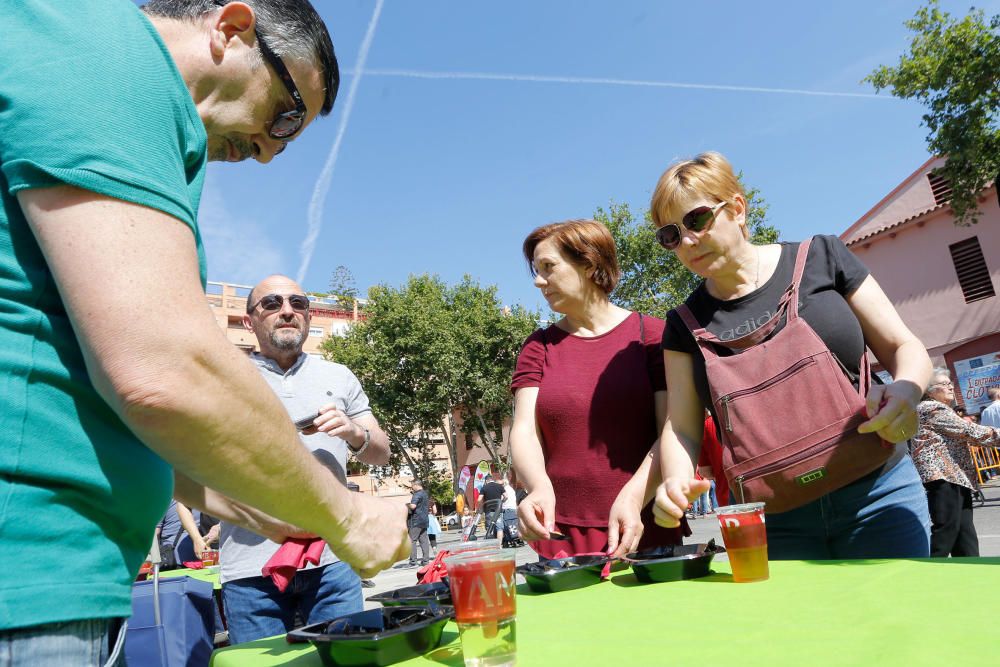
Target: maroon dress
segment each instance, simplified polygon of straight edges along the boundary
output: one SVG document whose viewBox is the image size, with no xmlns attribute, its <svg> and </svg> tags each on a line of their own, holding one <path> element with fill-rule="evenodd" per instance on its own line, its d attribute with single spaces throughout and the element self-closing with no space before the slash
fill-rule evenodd
<svg viewBox="0 0 1000 667">
<path fill-rule="evenodd" d="M 613 329 L 601 335 L 588 338 L 572 335 L 553 325 L 537 331 L 527 338 L 518 359 L 511 386 L 512 391 L 526 387 L 539 387 L 535 415 L 541 434 L 547 474 L 555 491 L 557 529 L 570 536 L 571 541 L 534 541 L 531 546 L 542 556 L 553 557 L 561 551 L 571 554 L 606 551 L 609 510 L 624 484 L 630 480 L 658 436 L 653 393 L 665 389 L 665 373 L 660 343 L 665 325 L 661 319 L 633 313 Z M 644 532 L 640 548 L 681 543 L 681 530 L 661 528 L 654 523 L 650 504 L 642 512 Z"/>
</svg>

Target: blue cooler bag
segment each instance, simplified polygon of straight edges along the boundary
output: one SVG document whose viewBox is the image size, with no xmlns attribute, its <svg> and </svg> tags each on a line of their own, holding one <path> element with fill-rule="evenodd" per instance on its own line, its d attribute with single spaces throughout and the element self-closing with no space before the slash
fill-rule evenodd
<svg viewBox="0 0 1000 667">
<path fill-rule="evenodd" d="M 126 664 L 130 667 L 204 667 L 208 665 L 213 649 L 215 614 L 212 583 L 187 577 L 158 578 L 133 584 L 132 595 L 132 615 L 128 622 L 125 645 Z"/>
</svg>

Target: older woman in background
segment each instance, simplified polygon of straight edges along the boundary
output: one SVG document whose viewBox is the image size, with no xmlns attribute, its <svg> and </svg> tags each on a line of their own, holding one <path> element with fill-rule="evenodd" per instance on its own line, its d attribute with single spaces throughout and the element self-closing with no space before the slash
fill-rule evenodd
<svg viewBox="0 0 1000 667">
<path fill-rule="evenodd" d="M 866 345 L 895 378 L 893 384 L 873 386 L 867 396 L 867 420 L 858 427 L 859 433 L 876 433 L 888 443 L 900 443 L 886 463 L 868 474 L 803 505 L 778 513 L 769 512 L 766 524 L 769 556 L 778 559 L 823 559 L 927 556 L 929 548 L 928 515 L 920 480 L 906 451 L 905 441 L 917 432 L 916 406 L 932 368 L 922 343 L 907 329 L 874 278 L 836 236 L 816 236 L 809 246 L 799 287 L 797 314 L 839 361 L 855 387 Z M 685 302 L 698 326 L 721 343 L 741 338 L 759 328 L 775 324 L 774 337 L 784 329 L 782 298 L 792 282 L 799 243 L 754 244 L 750 239 L 747 199 L 730 163 L 718 153 L 705 153 L 674 165 L 661 176 L 650 204 L 658 241 L 703 280 Z M 712 403 L 703 350 L 676 310 L 669 312 L 663 344 L 669 393 L 669 418 L 660 437 L 664 484 L 656 493 L 657 521 L 666 526 L 676 525 L 689 501 L 704 490 L 693 480 L 703 429 L 705 408 L 712 410 L 718 426 L 720 417 Z M 763 423 L 808 423 L 817 396 L 802 395 L 785 404 L 772 405 L 756 417 Z M 720 365 L 737 352 L 719 343 L 710 343 Z M 740 485 L 730 480 L 732 493 L 740 499 Z M 724 422 L 723 436 L 734 427 Z"/>
<path fill-rule="evenodd" d="M 577 220 L 537 227 L 524 241 L 523 252 L 538 287 L 552 310 L 563 315 L 559 321 L 530 335 L 519 356 L 511 387 L 514 394 L 514 415 L 510 442 L 515 471 L 529 492 L 517 508 L 523 536 L 541 556 L 554 557 L 561 551 L 571 554 L 605 551 L 617 555 L 642 547 L 681 543 L 681 531 L 656 526 L 649 508 L 639 513 L 652 499 L 658 479 L 654 444 L 666 414 L 666 391 L 662 358 L 658 348 L 664 321 L 620 308 L 608 299 L 620 276 L 613 238 L 605 226 L 593 221 Z M 549 540 L 555 529 L 570 538 L 566 541 Z"/>
<path fill-rule="evenodd" d="M 978 476 L 969 446 L 1000 448 L 1000 430 L 973 423 L 960 417 L 951 407 L 955 399 L 954 388 L 948 369 L 935 367 L 931 383 L 918 407 L 920 428 L 910 445 L 913 458 L 926 490 L 931 520 L 931 557 L 960 556 L 979 556 L 978 538 L 973 521 L 972 493 L 979 488 Z"/>
</svg>

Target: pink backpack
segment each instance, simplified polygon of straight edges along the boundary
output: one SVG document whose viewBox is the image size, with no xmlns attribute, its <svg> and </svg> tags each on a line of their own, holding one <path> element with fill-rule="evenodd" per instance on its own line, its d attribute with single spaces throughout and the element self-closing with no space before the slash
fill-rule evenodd
<svg viewBox="0 0 1000 667">
<path fill-rule="evenodd" d="M 885 464 L 893 450 L 875 434 L 857 434 L 857 426 L 867 419 L 864 402 L 872 380 L 866 354 L 861 355 L 859 388 L 853 386 L 844 367 L 807 323 L 798 316 L 799 288 L 810 244 L 808 240 L 799 245 L 792 282 L 781 298 L 777 313 L 765 325 L 743 337 L 724 342 L 700 326 L 685 303 L 675 310 L 696 339 L 705 361 L 708 383 L 723 450 L 723 469 L 738 502 L 764 501 L 768 512 L 778 513 L 794 509 L 856 480 Z M 731 356 L 719 357 L 715 344 L 742 351 Z M 784 312 L 787 316 L 786 326 L 771 337 Z"/>
</svg>

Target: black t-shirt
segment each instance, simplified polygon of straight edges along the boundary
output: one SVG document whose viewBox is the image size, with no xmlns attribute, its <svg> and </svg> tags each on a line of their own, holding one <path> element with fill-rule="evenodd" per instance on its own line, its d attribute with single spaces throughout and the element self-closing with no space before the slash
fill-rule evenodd
<svg viewBox="0 0 1000 667">
<path fill-rule="evenodd" d="M 413 493 L 411 497 L 410 503 L 416 506 L 410 513 L 408 519 L 408 525 L 411 527 L 428 527 L 429 495 L 426 490 L 422 489 Z"/>
<path fill-rule="evenodd" d="M 504 493 L 504 487 L 500 484 L 492 481 L 485 484 L 482 488 L 481 493 L 484 503 L 493 500 L 500 500 Z"/>
<path fill-rule="evenodd" d="M 799 313 L 849 371 L 856 376 L 865 346 L 860 324 L 844 298 L 858 288 L 869 274 L 868 269 L 850 252 L 838 237 L 815 236 L 810 247 L 800 286 L 799 299 Z M 703 282 L 688 298 L 686 302 L 697 321 L 711 333 L 725 341 L 743 336 L 766 324 L 775 314 L 782 294 L 792 282 L 795 259 L 799 243 L 782 243 L 779 262 L 771 278 L 756 290 L 746 295 L 727 301 L 717 299 L 710 295 Z M 696 342 L 677 313 L 672 310 L 667 315 L 662 347 L 667 350 L 684 352 L 692 355 L 696 390 L 703 405 L 712 408 L 705 371 L 704 359 Z M 715 348 L 720 356 L 729 356 L 735 352 L 717 344 Z M 776 330 L 785 326 L 782 320 Z"/>
</svg>

